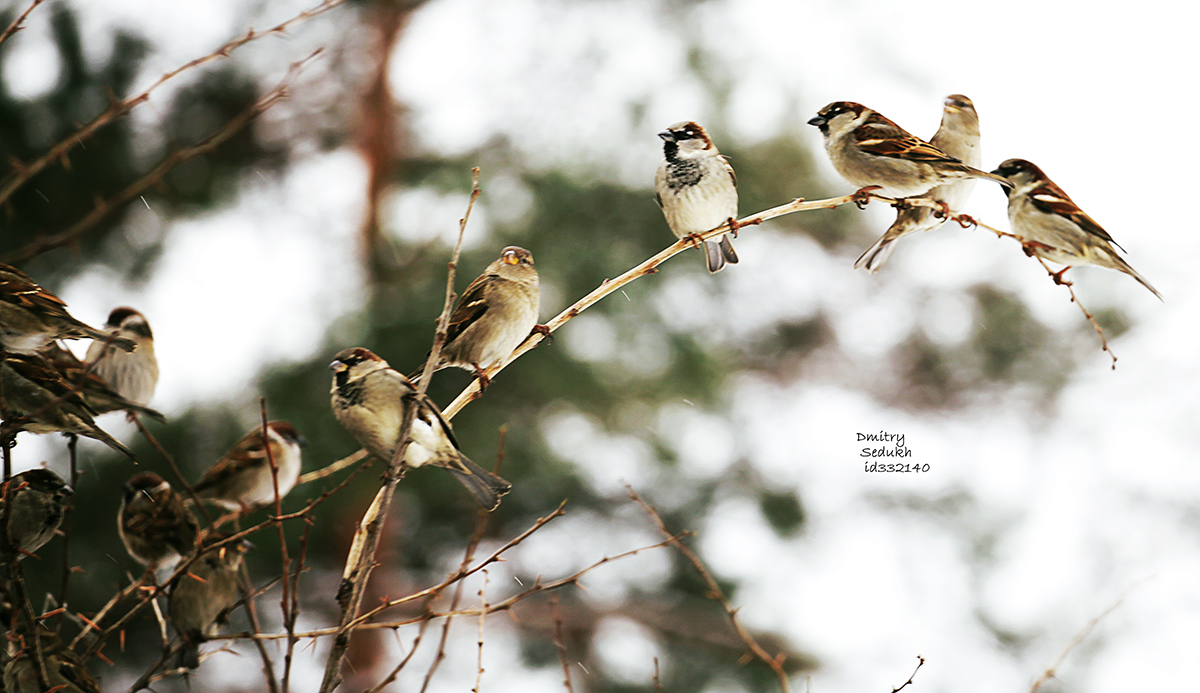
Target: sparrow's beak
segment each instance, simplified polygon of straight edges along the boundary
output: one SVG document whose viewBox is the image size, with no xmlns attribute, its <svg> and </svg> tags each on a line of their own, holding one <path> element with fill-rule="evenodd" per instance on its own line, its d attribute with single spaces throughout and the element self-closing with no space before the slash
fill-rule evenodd
<svg viewBox="0 0 1200 693">
<path fill-rule="evenodd" d="M 504 254 L 503 262 L 507 264 L 514 265 L 519 264 L 520 261 L 516 253 L 511 251 Z"/>
<path fill-rule="evenodd" d="M 336 373 L 340 373 L 348 370 L 348 366 L 344 363 L 339 360 L 334 360 L 328 367 Z"/>
<path fill-rule="evenodd" d="M 822 127 L 826 125 L 827 121 L 823 116 L 817 115 L 807 121 L 808 124 L 814 126 L 818 127 Z"/>
<path fill-rule="evenodd" d="M 664 130 L 656 134 L 666 142 L 674 142 L 675 140 L 674 134 L 668 130 Z"/>
</svg>

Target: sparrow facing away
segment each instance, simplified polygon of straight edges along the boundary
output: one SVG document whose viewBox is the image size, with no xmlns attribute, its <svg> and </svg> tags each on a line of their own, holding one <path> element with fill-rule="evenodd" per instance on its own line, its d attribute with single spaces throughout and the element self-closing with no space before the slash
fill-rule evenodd
<svg viewBox="0 0 1200 693">
<path fill-rule="evenodd" d="M 90 407 L 98 414 L 121 410 L 143 414 L 161 423 L 166 423 L 166 417 L 158 411 L 134 402 L 124 397 L 93 369 L 91 370 L 72 353 L 54 341 L 39 352 L 72 387 L 77 390 Z M 117 351 L 123 356 L 136 357 L 138 354 L 126 354 Z"/>
<path fill-rule="evenodd" d="M 7 484 L 7 496 L 11 499 L 12 507 L 8 522 L 8 535 L 14 548 L 21 552 L 34 553 L 49 541 L 62 522 L 65 510 L 74 491 L 59 476 L 50 470 L 38 468 L 13 475 Z M 4 495 L 0 495 L 0 523 L 4 520 L 5 509 Z"/>
<path fill-rule="evenodd" d="M 95 425 L 93 417 L 96 413 L 78 392 L 53 367 L 45 358 L 37 354 L 2 353 L 0 357 L 0 391 L 4 395 L 0 403 L 4 409 L 0 413 L 7 424 L 18 418 L 29 418 L 20 422 L 20 429 L 36 433 L 64 432 L 77 434 L 98 440 L 134 460 L 133 452 Z"/>
<path fill-rule="evenodd" d="M 960 93 L 945 98 L 943 116 L 938 130 L 930 141 L 934 147 L 972 167 L 979 168 L 981 164 L 980 135 L 978 115 L 970 99 Z M 948 219 L 936 217 L 934 208 L 915 205 L 898 210 L 896 220 L 876 243 L 866 250 L 855 263 L 855 268 L 865 268 L 873 274 L 886 262 L 894 248 L 893 244 L 903 236 L 920 231 L 934 230 L 942 226 Z M 929 191 L 926 196 L 945 205 L 945 210 L 961 211 L 975 185 L 976 178 L 965 178 L 955 182 L 938 186 Z"/>
<path fill-rule="evenodd" d="M 39 636 L 50 691 L 57 693 L 101 693 L 101 689 L 91 675 L 81 657 L 65 647 L 58 635 L 43 626 L 38 625 Z M 34 648 L 27 635 L 10 640 L 9 649 L 10 658 L 4 669 L 3 682 L 6 693 L 41 693 L 34 662 Z"/>
<path fill-rule="evenodd" d="M 134 308 L 119 307 L 111 311 L 105 326 L 106 333 L 134 342 L 138 348 L 130 354 L 96 340 L 89 346 L 86 356 L 87 364 L 93 364 L 93 371 L 107 382 L 113 389 L 127 400 L 140 405 L 146 405 L 152 397 L 159 375 L 159 371 L 154 349 L 153 334 L 144 316 Z"/>
<path fill-rule="evenodd" d="M 734 169 L 719 152 L 703 127 L 694 122 L 684 121 L 672 125 L 657 135 L 664 140 L 664 158 L 657 169 L 655 179 L 656 199 L 673 234 L 680 239 L 705 232 L 727 223 L 736 234 L 738 197 Z M 709 273 L 719 272 L 727 263 L 738 263 L 738 258 L 728 235 L 722 235 L 719 240 L 706 240 L 703 245 Z"/>
<path fill-rule="evenodd" d="M 985 178 L 993 180 L 1007 188 L 1012 186 L 1008 180 L 970 166 L 912 135 L 884 116 L 858 103 L 839 101 L 825 106 L 808 123 L 819 128 L 824 137 L 826 150 L 836 170 L 850 183 L 861 188 L 878 186 L 885 195 L 900 198 L 920 195 L 937 186 L 967 178 Z"/>
<path fill-rule="evenodd" d="M 529 335 L 537 324 L 539 301 L 538 275 L 531 253 L 521 247 L 509 246 L 504 249 L 500 257 L 489 265 L 484 272 L 467 287 L 449 319 L 446 342 L 441 350 L 438 369 L 453 366 L 474 371 L 484 385 L 486 381 L 483 371 L 505 360 Z"/>
<path fill-rule="evenodd" d="M 196 521 L 185 508 L 181 498 L 162 477 L 152 472 L 142 472 L 132 476 L 124 486 L 124 492 L 118 515 L 118 532 L 130 556 L 152 570 L 175 562 L 195 550 L 198 526 Z"/>
<path fill-rule="evenodd" d="M 1008 215 L 1013 232 L 1021 241 L 1027 254 L 1066 265 L 1055 277 L 1056 282 L 1062 283 L 1062 276 L 1073 264 L 1087 264 L 1119 270 L 1133 277 L 1162 301 L 1162 296 L 1152 285 L 1119 256 L 1114 248 L 1115 242 L 1109 234 L 1077 206 L 1063 190 L 1046 176 L 1036 165 L 1021 159 L 1008 159 L 993 172 L 1005 177 L 1013 183 L 1014 189 L 1008 192 Z"/>
<path fill-rule="evenodd" d="M 228 509 L 246 512 L 254 508 L 273 504 L 275 499 L 275 482 L 272 475 L 270 459 L 274 460 L 277 470 L 279 495 L 281 499 L 294 487 L 299 477 L 301 466 L 301 448 L 306 442 L 293 425 L 285 421 L 272 421 L 267 424 L 267 438 L 269 442 L 270 460 L 267 446 L 264 446 L 262 427 L 256 427 L 235 444 L 232 449 L 208 470 L 194 488 L 198 497 L 210 500 Z"/>
<path fill-rule="evenodd" d="M 400 442 L 399 435 L 409 398 L 416 394 L 416 389 L 408 378 L 392 368 L 382 359 L 365 348 L 350 348 L 339 352 L 330 366 L 334 372 L 331 390 L 331 406 L 338 421 L 372 454 L 390 463 Z M 500 497 L 510 490 L 512 484 L 478 466 L 461 453 L 450 426 L 434 403 L 426 397 L 421 397 L 411 428 L 411 442 L 405 452 L 403 462 L 412 468 L 429 464 L 447 469 L 490 511 L 498 506 Z"/>
<path fill-rule="evenodd" d="M 34 282 L 28 275 L 12 266 L 0 264 L 0 347 L 7 351 L 21 353 L 33 353 L 55 339 L 71 339 L 90 338 L 102 341 L 110 340 L 112 344 L 126 351 L 132 351 L 136 346 L 133 341 L 120 337 L 114 338 L 77 320 L 66 311 L 65 303 L 59 298 Z"/>
<path fill-rule="evenodd" d="M 205 551 L 175 583 L 168 600 L 168 617 L 183 641 L 177 665 L 193 670 L 200 665 L 199 646 L 208 638 L 216 634 L 219 626 L 226 622 L 229 613 L 239 600 L 239 581 L 238 574 L 243 562 L 243 555 L 248 545 L 245 541 Z M 206 547 L 229 537 L 220 531 L 209 531 L 202 541 Z"/>
</svg>

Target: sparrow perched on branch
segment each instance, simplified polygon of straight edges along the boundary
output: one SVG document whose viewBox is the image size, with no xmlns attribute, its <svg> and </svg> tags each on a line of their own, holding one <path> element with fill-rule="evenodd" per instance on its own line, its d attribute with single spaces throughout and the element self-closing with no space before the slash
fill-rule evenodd
<svg viewBox="0 0 1200 693">
<path fill-rule="evenodd" d="M 59 476 L 50 470 L 38 468 L 25 471 L 12 476 L 6 485 L 5 494 L 0 496 L 0 523 L 6 515 L 5 497 L 9 498 L 13 506 L 8 514 L 8 535 L 12 546 L 20 552 L 34 553 L 49 541 L 62 522 L 67 505 L 74 491 Z"/>
<path fill-rule="evenodd" d="M 34 282 L 28 275 L 12 266 L 0 264 L 0 347 L 7 351 L 21 353 L 33 353 L 55 339 L 71 339 L 90 338 L 102 341 L 108 340 L 115 346 L 126 351 L 133 351 L 136 346 L 134 342 L 122 337 L 112 337 L 75 319 L 66 310 L 65 303 L 59 298 Z"/>
<path fill-rule="evenodd" d="M 81 657 L 65 646 L 57 634 L 39 624 L 38 633 L 50 691 L 57 693 L 101 693 L 101 689 L 91 675 Z M 26 635 L 21 637 L 12 636 L 9 646 L 10 658 L 4 669 L 3 683 L 6 693 L 41 693 L 42 689 L 37 680 L 34 645 Z"/>
<path fill-rule="evenodd" d="M 152 570 L 176 561 L 196 550 L 197 522 L 186 509 L 180 496 L 174 492 L 169 483 L 153 472 L 142 472 L 132 476 L 124 486 L 124 492 L 118 515 L 118 532 L 130 556 Z"/>
<path fill-rule="evenodd" d="M 268 445 L 264 445 L 263 429 L 259 426 L 248 433 L 227 453 L 208 470 L 194 488 L 198 497 L 211 500 L 228 509 L 246 512 L 257 507 L 273 504 L 275 499 L 275 483 L 270 464 L 272 458 L 277 468 L 278 491 L 281 499 L 296 485 L 301 469 L 301 448 L 306 442 L 293 425 L 285 421 L 273 421 L 266 424 Z"/>
<path fill-rule="evenodd" d="M 330 366 L 334 373 L 331 390 L 331 404 L 335 417 L 370 453 L 388 462 L 392 460 L 400 440 L 400 431 L 407 407 L 415 401 L 416 389 L 408 378 L 390 367 L 387 362 L 365 348 L 349 348 L 338 353 Z M 411 441 L 402 460 L 409 467 L 420 467 L 427 464 L 448 469 L 489 511 L 498 506 L 500 497 L 510 490 L 512 484 L 478 466 L 461 453 L 450 426 L 434 403 L 425 396 L 418 401 L 410 433 Z"/>
<path fill-rule="evenodd" d="M 733 168 L 719 152 L 703 127 L 694 122 L 684 121 L 672 125 L 657 135 L 664 140 L 664 157 L 657 170 L 655 178 L 656 200 L 663 211 L 671 231 L 679 239 L 706 232 L 726 223 L 736 235 L 738 195 Z M 727 234 L 718 240 L 706 240 L 703 245 L 709 273 L 719 272 L 727 263 L 738 263 L 738 257 Z"/>
<path fill-rule="evenodd" d="M 529 335 L 538 323 L 539 293 L 538 275 L 531 253 L 521 247 L 509 246 L 504 249 L 500 257 L 489 265 L 484 272 L 467 287 L 449 319 L 446 341 L 441 350 L 437 369 L 453 366 L 474 371 L 486 388 L 487 381 L 484 370 L 503 362 Z"/>
<path fill-rule="evenodd" d="M 226 622 L 229 613 L 239 600 L 239 572 L 248 543 L 243 541 L 207 550 L 189 567 L 187 572 L 177 578 L 168 600 L 168 617 L 183 640 L 177 666 L 194 669 L 200 665 L 199 647 L 208 638 L 216 634 L 219 626 Z M 230 536 L 214 529 L 203 538 L 203 544 L 206 548 Z"/>
<path fill-rule="evenodd" d="M 946 222 L 945 212 L 962 209 L 975 185 L 976 178 L 966 178 L 933 188 L 925 196 L 941 203 L 943 214 L 940 218 L 931 207 L 917 205 L 909 206 L 898 210 L 896 220 L 880 239 L 863 253 L 855 264 L 855 268 L 865 268 L 873 274 L 886 262 L 893 249 L 893 243 L 906 235 L 920 231 L 935 230 Z M 934 147 L 974 168 L 981 167 L 980 136 L 978 115 L 970 99 L 963 95 L 955 94 L 945 98 L 943 116 L 938 130 L 930 141 Z"/>
<path fill-rule="evenodd" d="M 1070 197 L 1035 165 L 1023 159 L 1010 159 L 1003 162 L 993 173 L 1003 176 L 1013 184 L 1014 189 L 1008 192 L 1008 215 L 1013 232 L 1021 241 L 1027 254 L 1066 265 L 1063 269 L 1054 275 L 1056 282 L 1062 283 L 1062 276 L 1073 264 L 1088 264 L 1118 270 L 1131 276 L 1162 300 L 1161 294 L 1116 253 L 1112 237 L 1073 202 Z"/>
<path fill-rule="evenodd" d="M 77 434 L 98 440 L 132 459 L 134 455 L 128 448 L 96 426 L 93 417 L 96 413 L 73 386 L 61 376 L 45 358 L 37 354 L 0 353 L 0 392 L 4 393 L 0 405 L 4 408 L 0 413 L 6 424 L 18 419 L 19 429 L 37 433 L 65 432 Z"/>
<path fill-rule="evenodd" d="M 1007 179 L 970 166 L 912 135 L 884 116 L 858 103 L 839 101 L 825 106 L 808 123 L 819 128 L 823 135 L 827 152 L 835 168 L 846 180 L 860 188 L 879 187 L 885 195 L 900 198 L 920 195 L 937 186 L 969 178 L 984 178 L 994 180 L 1006 188 L 1012 187 Z"/>
<path fill-rule="evenodd" d="M 105 326 L 105 331 L 120 338 L 130 340 L 138 346 L 135 351 L 128 353 L 96 340 L 89 346 L 86 356 L 87 364 L 93 364 L 93 372 L 105 380 L 112 388 L 126 399 L 136 404 L 146 405 L 152 397 L 159 375 L 159 371 L 154 349 L 153 334 L 144 316 L 134 308 L 119 307 L 111 311 Z"/>
<path fill-rule="evenodd" d="M 44 356 L 65 380 L 75 388 L 91 408 L 98 414 L 121 410 L 143 414 L 161 423 L 166 423 L 166 417 L 158 411 L 129 400 L 117 392 L 95 369 L 91 370 L 73 354 L 53 342 L 39 351 L 40 355 Z M 123 356 L 136 357 L 136 354 L 126 354 L 117 351 Z"/>
</svg>

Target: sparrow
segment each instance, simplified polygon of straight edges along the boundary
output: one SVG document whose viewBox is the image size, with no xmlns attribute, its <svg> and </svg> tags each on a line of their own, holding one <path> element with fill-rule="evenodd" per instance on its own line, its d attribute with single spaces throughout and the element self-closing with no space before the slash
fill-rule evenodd
<svg viewBox="0 0 1200 693">
<path fill-rule="evenodd" d="M 974 168 L 934 146 L 912 135 L 882 115 L 858 103 L 839 101 L 826 106 L 807 122 L 819 128 L 824 137 L 826 150 L 835 168 L 846 180 L 860 188 L 879 187 L 885 195 L 898 198 L 922 195 L 934 187 L 968 178 L 988 178 L 1007 188 L 1012 184 L 1000 176 Z"/>
<path fill-rule="evenodd" d="M 159 375 L 159 371 L 154 349 L 153 334 L 144 316 L 134 308 L 119 307 L 111 311 L 105 326 L 106 333 L 134 342 L 137 347 L 135 351 L 126 353 L 102 342 L 94 341 L 89 347 L 85 358 L 95 373 L 109 383 L 111 387 L 128 401 L 145 406 L 152 397 Z"/>
<path fill-rule="evenodd" d="M 173 563 L 195 551 L 198 528 L 197 522 L 185 508 L 181 498 L 161 476 L 149 471 L 134 474 L 125 485 L 117 520 L 118 532 L 130 556 L 151 570 Z"/>
<path fill-rule="evenodd" d="M 101 689 L 91 675 L 81 657 L 65 646 L 57 634 L 39 625 L 39 638 L 50 691 L 57 693 L 100 693 Z M 40 693 L 43 689 L 38 685 L 33 643 L 25 636 L 10 637 L 9 660 L 5 666 L 3 676 L 4 690 L 8 693 Z"/>
<path fill-rule="evenodd" d="M 0 496 L 0 522 L 8 512 L 8 537 L 11 544 L 19 553 L 34 553 L 52 538 L 62 521 L 73 491 L 59 476 L 50 470 L 38 468 L 25 471 L 11 477 L 4 487 L 4 495 Z M 12 504 L 11 512 L 5 508 L 5 498 L 10 499 Z"/>
<path fill-rule="evenodd" d="M 331 389 L 331 405 L 336 418 L 370 453 L 388 462 L 393 459 L 406 409 L 417 391 L 409 379 L 389 366 L 387 362 L 365 348 L 349 348 L 338 353 L 329 368 L 334 372 Z M 511 489 L 510 483 L 476 465 L 460 451 L 450 426 L 434 403 L 426 397 L 421 397 L 411 428 L 411 442 L 405 451 L 404 464 L 411 467 L 420 467 L 429 464 L 447 469 L 490 511 L 498 506 L 500 497 Z"/>
<path fill-rule="evenodd" d="M 1073 264 L 1088 264 L 1118 270 L 1131 276 L 1162 300 L 1162 296 L 1152 285 L 1117 254 L 1112 237 L 1076 205 L 1067 194 L 1035 165 L 1023 159 L 1010 159 L 1003 162 L 993 173 L 1003 176 L 1013 183 L 1013 190 L 1008 191 L 1008 216 L 1013 232 L 1022 243 L 1027 254 L 1067 265 L 1055 275 L 1055 282 L 1062 283 L 1062 276 Z"/>
<path fill-rule="evenodd" d="M 509 246 L 467 287 L 449 319 L 446 341 L 441 350 L 437 370 L 452 366 L 474 371 L 486 388 L 485 370 L 504 361 L 538 325 L 539 293 L 538 276 L 531 253 L 521 247 Z"/>
<path fill-rule="evenodd" d="M 133 341 L 122 337 L 115 337 L 82 323 L 69 314 L 62 300 L 37 284 L 25 273 L 9 265 L 0 264 L 0 347 L 10 352 L 33 353 L 55 339 L 71 339 L 90 338 L 111 343 L 124 351 L 132 351 L 137 347 Z"/>
<path fill-rule="evenodd" d="M 675 236 L 681 239 L 708 231 L 726 223 L 736 235 L 738 197 L 734 170 L 718 150 L 703 127 L 692 121 L 684 121 L 672 125 L 657 135 L 664 140 L 664 158 L 659 165 L 655 177 L 656 200 L 662 209 L 669 227 Z M 738 257 L 727 234 L 718 240 L 705 240 L 704 247 L 707 268 L 710 273 L 718 272 L 728 263 L 738 263 Z"/>
<path fill-rule="evenodd" d="M 270 464 L 272 458 L 277 468 L 278 491 L 281 499 L 296 485 L 301 470 L 301 449 L 306 442 L 293 425 L 285 421 L 273 421 L 266 424 L 268 445 L 264 445 L 263 427 L 257 427 L 248 433 L 205 473 L 194 489 L 198 497 L 210 500 L 231 510 L 239 510 L 244 513 L 258 507 L 273 504 L 275 499 L 275 483 Z"/>
<path fill-rule="evenodd" d="M 941 204 L 944 213 L 939 217 L 932 208 L 920 205 L 908 206 L 898 210 L 896 220 L 880 239 L 860 256 L 854 268 L 865 268 L 874 274 L 887 260 L 893 249 L 893 243 L 906 235 L 920 231 L 935 230 L 944 224 L 949 210 L 960 210 L 967 200 L 975 185 L 976 178 L 966 178 L 933 188 L 925 195 Z M 960 93 L 945 98 L 942 119 L 938 130 L 929 142 L 934 147 L 972 167 L 979 168 L 982 164 L 979 144 L 980 136 L 978 115 L 970 99 Z"/>
<path fill-rule="evenodd" d="M 96 413 L 74 387 L 55 370 L 48 360 L 37 354 L 2 353 L 0 357 L 0 390 L 3 394 L 0 404 L 0 413 L 6 424 L 20 418 L 19 429 L 37 433 L 61 432 L 78 434 L 98 440 L 130 458 L 135 459 L 131 450 L 96 426 L 93 417 Z"/>
<path fill-rule="evenodd" d="M 129 400 L 113 388 L 94 368 L 90 369 L 69 351 L 62 347 L 57 342 L 52 342 L 38 353 L 46 358 L 60 375 L 78 392 L 92 409 L 99 414 L 120 410 L 143 414 L 161 423 L 166 423 L 166 417 L 158 411 Z M 137 354 L 126 354 L 117 351 L 124 357 L 136 358 Z"/>
<path fill-rule="evenodd" d="M 239 572 L 243 563 L 243 555 L 249 545 L 246 541 L 207 550 L 189 566 L 186 572 L 178 577 L 168 599 L 168 617 L 183 641 L 177 666 L 194 669 L 200 665 L 199 647 L 206 639 L 216 634 L 219 626 L 226 622 L 229 613 L 239 600 Z M 215 530 L 208 532 L 203 541 L 205 547 L 228 538 L 224 533 Z"/>
</svg>

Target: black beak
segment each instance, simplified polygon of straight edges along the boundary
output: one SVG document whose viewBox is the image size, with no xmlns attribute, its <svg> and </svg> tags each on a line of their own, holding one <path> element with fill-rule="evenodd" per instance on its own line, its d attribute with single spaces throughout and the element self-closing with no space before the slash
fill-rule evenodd
<svg viewBox="0 0 1200 693">
<path fill-rule="evenodd" d="M 822 128 L 826 125 L 827 121 L 823 116 L 817 115 L 807 121 L 808 124 L 817 127 Z"/>
<path fill-rule="evenodd" d="M 666 142 L 674 142 L 675 140 L 674 134 L 668 130 L 664 130 L 656 134 Z"/>
</svg>

